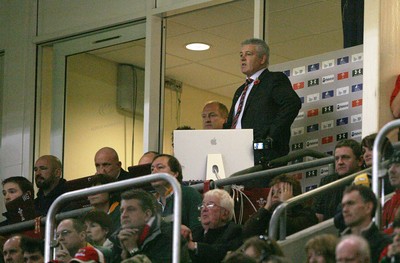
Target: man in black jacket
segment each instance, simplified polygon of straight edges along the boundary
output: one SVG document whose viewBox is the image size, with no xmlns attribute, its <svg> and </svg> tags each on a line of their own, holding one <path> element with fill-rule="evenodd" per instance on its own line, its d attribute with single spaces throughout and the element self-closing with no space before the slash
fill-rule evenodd
<svg viewBox="0 0 400 263">
<path fill-rule="evenodd" d="M 131 178 L 132 176 L 126 171 L 122 168 L 122 164 L 119 159 L 117 152 L 112 148 L 108 147 L 104 147 L 96 152 L 94 160 L 96 169 L 96 174 L 102 174 L 109 175 L 113 177 L 119 181 Z"/>
<path fill-rule="evenodd" d="M 253 129 L 255 142 L 258 142 L 263 145 L 264 150 L 255 151 L 255 164 L 262 163 L 285 155 L 289 152 L 290 128 L 301 107 L 301 101 L 299 97 L 293 89 L 288 77 L 283 72 L 272 72 L 268 70 L 269 60 L 269 48 L 265 41 L 258 39 L 249 39 L 241 42 L 241 50 L 240 54 L 241 68 L 242 73 L 245 74 L 249 84 L 244 84 L 238 88 L 234 95 L 227 122 L 223 128 L 242 129 Z"/>
</svg>

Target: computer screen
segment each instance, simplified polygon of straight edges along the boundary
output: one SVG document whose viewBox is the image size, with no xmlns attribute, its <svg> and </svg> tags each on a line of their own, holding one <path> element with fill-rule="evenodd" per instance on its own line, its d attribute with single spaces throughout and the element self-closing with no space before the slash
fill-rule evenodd
<svg viewBox="0 0 400 263">
<path fill-rule="evenodd" d="M 219 165 L 222 157 L 223 166 L 226 178 L 238 171 L 254 166 L 253 141 L 253 129 L 219 129 L 217 130 L 174 130 L 174 154 L 181 164 L 183 173 L 183 181 L 193 181 L 206 180 L 207 174 L 214 174 L 218 177 L 219 173 L 223 174 Z M 209 157 L 209 163 L 207 166 L 207 158 L 210 154 L 217 154 Z M 208 166 L 210 171 L 206 171 Z"/>
</svg>

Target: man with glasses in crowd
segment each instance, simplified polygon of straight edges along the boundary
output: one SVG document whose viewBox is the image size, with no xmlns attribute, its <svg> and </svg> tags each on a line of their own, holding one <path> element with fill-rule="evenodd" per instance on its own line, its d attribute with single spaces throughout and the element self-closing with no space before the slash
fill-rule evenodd
<svg viewBox="0 0 400 263">
<path fill-rule="evenodd" d="M 240 247 L 242 243 L 242 227 L 236 224 L 232 220 L 234 212 L 234 202 L 229 193 L 224 190 L 218 189 L 208 191 L 204 195 L 203 202 L 199 205 L 201 226 L 195 228 L 192 232 L 189 228 L 182 226 L 181 233 L 187 241 L 187 245 L 190 257 L 193 263 L 200 262 L 206 262 L 210 263 L 215 262 L 221 262 L 227 253 L 229 251 L 233 251 Z"/>
</svg>

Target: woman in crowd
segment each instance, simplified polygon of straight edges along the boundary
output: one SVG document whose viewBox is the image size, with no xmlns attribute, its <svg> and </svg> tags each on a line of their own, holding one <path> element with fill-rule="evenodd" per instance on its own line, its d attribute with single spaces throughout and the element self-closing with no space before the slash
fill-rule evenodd
<svg viewBox="0 0 400 263">
<path fill-rule="evenodd" d="M 181 223 L 191 229 L 200 225 L 199 218 L 200 213 L 197 206 L 201 203 L 201 195 L 196 189 L 181 185 L 182 195 L 182 208 L 181 212 L 182 218 Z M 161 208 L 161 214 L 164 221 L 168 222 L 172 222 L 173 206 L 173 190 L 171 185 L 166 181 L 161 180 L 150 183 L 156 192 L 156 198 Z M 182 170 L 180 163 L 175 157 L 167 154 L 159 154 L 153 160 L 151 166 L 152 173 L 167 173 L 173 176 L 181 183 L 183 179 Z"/>
<path fill-rule="evenodd" d="M 94 211 L 102 211 L 109 215 L 112 223 L 112 226 L 110 230 L 111 233 L 120 227 L 120 201 L 119 194 L 115 192 L 111 193 L 105 192 L 107 193 L 100 193 L 87 196 L 91 206 L 94 207 Z M 93 177 L 93 186 L 103 185 L 117 181 L 114 178 L 108 175 L 98 174 Z"/>
<path fill-rule="evenodd" d="M 108 241 L 108 237 L 111 233 L 110 230 L 112 226 L 112 223 L 110 218 L 105 212 L 101 211 L 95 211 L 95 210 L 87 213 L 84 218 L 84 222 L 86 226 L 87 241 L 91 244 L 97 246 L 106 247 L 112 249 L 113 244 L 109 239 Z"/>
<path fill-rule="evenodd" d="M 305 248 L 307 256 L 307 263 L 336 263 L 335 256 L 335 249 L 338 242 L 338 238 L 334 235 L 330 234 L 324 234 L 313 237 L 306 244 Z"/>
</svg>

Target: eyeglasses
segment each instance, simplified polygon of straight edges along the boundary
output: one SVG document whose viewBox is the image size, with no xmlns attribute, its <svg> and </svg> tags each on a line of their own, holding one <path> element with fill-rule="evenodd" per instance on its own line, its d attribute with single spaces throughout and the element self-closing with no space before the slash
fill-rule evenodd
<svg viewBox="0 0 400 263">
<path fill-rule="evenodd" d="M 71 233 L 73 232 L 70 230 L 63 230 L 60 232 L 55 234 L 57 235 L 55 236 L 56 238 L 57 239 L 61 237 L 65 237 Z"/>
<path fill-rule="evenodd" d="M 212 202 L 210 202 L 206 204 L 202 204 L 198 205 L 198 210 L 201 210 L 205 208 L 210 209 L 214 208 L 215 207 L 220 207 L 220 206 Z"/>
</svg>

